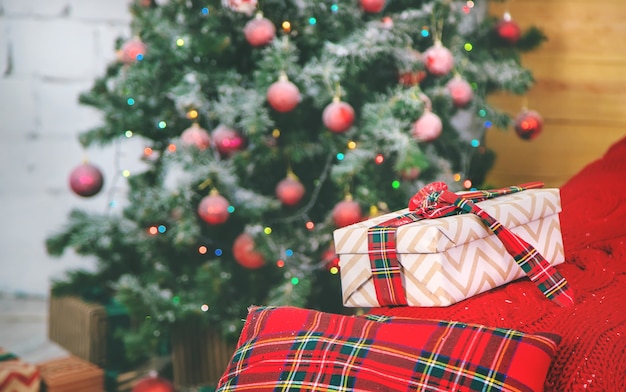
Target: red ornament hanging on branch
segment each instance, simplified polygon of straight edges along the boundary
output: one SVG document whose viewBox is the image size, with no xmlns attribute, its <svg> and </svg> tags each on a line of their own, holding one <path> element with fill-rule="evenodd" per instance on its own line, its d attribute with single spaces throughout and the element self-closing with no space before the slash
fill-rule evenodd
<svg viewBox="0 0 626 392">
<path fill-rule="evenodd" d="M 227 199 L 220 195 L 214 188 L 209 195 L 204 197 L 200 202 L 197 209 L 198 214 L 204 221 L 210 225 L 218 225 L 226 222 L 230 215 L 229 210 L 230 204 Z"/>
<path fill-rule="evenodd" d="M 276 33 L 276 29 L 273 23 L 269 19 L 265 18 L 261 12 L 258 12 L 255 17 L 246 24 L 244 28 L 244 34 L 247 40 L 252 46 L 257 47 L 263 46 L 269 44 L 274 38 Z"/>
<path fill-rule="evenodd" d="M 359 222 L 363 219 L 362 215 L 362 211 L 360 206 L 358 202 L 352 200 L 351 196 L 347 196 L 344 200 L 336 204 L 332 212 L 332 218 L 335 224 L 338 228 L 350 225 Z"/>
<path fill-rule="evenodd" d="M 264 257 L 260 252 L 256 251 L 253 237 L 246 233 L 242 233 L 237 237 L 233 243 L 232 252 L 236 262 L 246 268 L 255 269 L 262 267 L 265 263 Z"/>
<path fill-rule="evenodd" d="M 326 106 L 322 114 L 322 119 L 325 126 L 331 131 L 337 133 L 341 133 L 347 131 L 353 124 L 355 117 L 354 109 L 347 103 L 342 101 L 338 98 L 335 98 L 330 104 Z"/>
<path fill-rule="evenodd" d="M 378 13 L 382 11 L 385 5 L 386 1 L 384 0 L 360 0 L 360 6 L 364 12 L 369 13 Z"/>
<path fill-rule="evenodd" d="M 104 182 L 103 174 L 98 167 L 87 162 L 84 163 L 74 168 L 71 172 L 69 178 L 69 184 L 72 191 L 76 194 L 82 197 L 90 197 L 99 193 L 103 186 Z"/>
<path fill-rule="evenodd" d="M 156 376 L 148 376 L 138 381 L 132 388 L 132 392 L 175 392 L 175 388 L 173 384 L 168 380 L 164 378 Z"/>
<path fill-rule="evenodd" d="M 454 106 L 459 107 L 464 107 L 468 105 L 473 98 L 473 90 L 470 84 L 464 79 L 458 75 L 449 80 L 446 86 L 447 90 L 451 97 L 453 102 Z"/>
<path fill-rule="evenodd" d="M 426 109 L 421 116 L 413 125 L 411 132 L 413 138 L 419 142 L 430 142 L 438 138 L 441 134 L 443 127 L 441 119 L 429 109 Z"/>
<path fill-rule="evenodd" d="M 283 205 L 290 206 L 297 205 L 305 194 L 305 188 L 293 172 L 289 171 L 286 178 L 285 178 L 279 182 L 275 190 L 276 195 Z"/>
<path fill-rule="evenodd" d="M 543 124 L 543 118 L 538 112 L 531 110 L 523 109 L 514 120 L 514 128 L 517 134 L 521 139 L 526 140 L 531 140 L 536 138 L 542 132 Z"/>
<path fill-rule="evenodd" d="M 431 74 L 435 76 L 443 76 L 448 74 L 454 67 L 454 58 L 452 53 L 448 48 L 444 47 L 440 41 L 436 41 L 434 45 L 425 50 L 423 54 L 425 69 Z"/>
<path fill-rule="evenodd" d="M 238 151 L 242 150 L 245 144 L 245 140 L 241 134 L 234 130 L 222 124 L 215 128 L 212 133 L 213 143 L 222 157 L 227 157 Z"/>
<path fill-rule="evenodd" d="M 203 151 L 210 146 L 211 139 L 207 131 L 201 127 L 197 122 L 194 122 L 191 127 L 188 128 L 183 131 L 180 137 L 181 143 L 185 146 L 195 147 L 199 150 Z"/>
<path fill-rule="evenodd" d="M 517 23 L 513 21 L 508 11 L 499 22 L 495 25 L 495 30 L 499 38 L 514 46 L 518 42 L 521 36 L 521 30 Z"/>
<path fill-rule="evenodd" d="M 301 95 L 297 86 L 288 80 L 287 76 L 282 73 L 278 80 L 270 86 L 267 92 L 267 100 L 271 107 L 277 111 L 282 113 L 291 111 L 297 106 L 301 99 Z"/>
<path fill-rule="evenodd" d="M 414 58 L 416 65 L 408 69 L 400 70 L 398 76 L 398 80 L 401 85 L 408 86 L 413 86 L 417 85 L 427 76 L 426 72 L 422 69 L 415 69 L 423 67 L 423 58 L 422 54 L 418 51 L 410 48 L 410 56 Z"/>
<path fill-rule="evenodd" d="M 134 38 L 125 42 L 119 50 L 118 55 L 119 60 L 125 64 L 132 64 L 138 61 L 142 60 L 145 55 L 147 48 L 145 44 L 141 40 L 138 36 Z"/>
</svg>

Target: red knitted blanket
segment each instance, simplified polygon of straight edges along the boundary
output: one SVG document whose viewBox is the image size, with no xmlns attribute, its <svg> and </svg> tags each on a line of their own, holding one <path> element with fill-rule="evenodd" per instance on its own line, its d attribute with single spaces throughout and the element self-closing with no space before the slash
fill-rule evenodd
<svg viewBox="0 0 626 392">
<path fill-rule="evenodd" d="M 560 217 L 566 258 L 566 262 L 556 267 L 573 287 L 576 299 L 573 307 L 563 308 L 546 299 L 528 279 L 519 280 L 445 308 L 405 307 L 371 309 L 373 314 L 461 321 L 514 329 L 526 332 L 557 332 L 563 339 L 546 381 L 546 391 L 581 391 L 622 392 L 626 390 L 626 137 L 613 145 L 602 158 L 588 165 L 561 188 L 562 213 Z"/>
</svg>

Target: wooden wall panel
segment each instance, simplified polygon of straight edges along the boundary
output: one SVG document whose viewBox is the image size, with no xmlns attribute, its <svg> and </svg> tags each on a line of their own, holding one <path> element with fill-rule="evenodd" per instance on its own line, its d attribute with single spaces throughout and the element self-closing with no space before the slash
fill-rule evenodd
<svg viewBox="0 0 626 392">
<path fill-rule="evenodd" d="M 524 55 L 521 62 L 534 73 L 536 83 L 526 96 L 494 95 L 491 102 L 515 116 L 524 106 L 538 111 L 544 118 L 544 132 L 534 141 L 524 141 L 518 138 L 512 130 L 505 131 L 494 129 L 488 131 L 486 143 L 497 152 L 497 162 L 487 178 L 491 185 L 507 185 L 528 181 L 544 181 L 547 186 L 560 186 L 587 164 L 601 156 L 612 143 L 626 136 L 626 23 L 626 3 L 622 0 L 595 2 L 580 0 L 518 0 L 501 3 L 490 3 L 490 13 L 501 16 L 507 9 L 522 29 L 534 24 L 545 33 L 548 39 L 539 49 Z"/>
</svg>

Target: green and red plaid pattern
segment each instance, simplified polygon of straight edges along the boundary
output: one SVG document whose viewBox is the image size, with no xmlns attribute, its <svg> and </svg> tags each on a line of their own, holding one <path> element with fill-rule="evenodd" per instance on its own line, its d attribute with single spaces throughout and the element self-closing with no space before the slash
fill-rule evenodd
<svg viewBox="0 0 626 392">
<path fill-rule="evenodd" d="M 437 203 L 444 203 L 455 206 L 464 212 L 477 215 L 486 226 L 501 240 L 507 251 L 535 285 L 540 289 L 545 296 L 561 306 L 571 306 L 574 302 L 573 291 L 566 280 L 534 247 L 512 232 L 470 200 L 451 192 L 446 189 L 440 189 L 429 196 Z"/>
<path fill-rule="evenodd" d="M 538 391 L 543 389 L 543 384 L 560 338 L 555 335 L 527 334 L 517 331 L 457 322 L 400 318 L 338 315 L 291 307 L 252 307 L 249 312 L 235 352 L 217 387 L 217 391 L 344 391 Z"/>
<path fill-rule="evenodd" d="M 431 183 L 419 191 L 409 202 L 409 209 L 417 212 L 411 212 L 393 218 L 368 229 L 368 253 L 376 296 L 380 306 L 403 305 L 407 304 L 405 292 L 403 285 L 401 268 L 396 251 L 396 232 L 398 227 L 426 218 L 435 218 L 463 213 L 455 205 L 436 203 L 430 199 L 432 193 L 438 188 L 440 183 Z M 462 197 L 476 202 L 529 189 L 542 188 L 544 183 L 536 182 L 511 187 L 489 190 L 484 190 L 464 193 Z"/>
</svg>

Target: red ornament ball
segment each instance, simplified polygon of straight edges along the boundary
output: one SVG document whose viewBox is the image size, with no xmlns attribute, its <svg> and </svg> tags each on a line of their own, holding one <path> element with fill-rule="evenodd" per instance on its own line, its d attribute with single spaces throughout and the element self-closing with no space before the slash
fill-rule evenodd
<svg viewBox="0 0 626 392">
<path fill-rule="evenodd" d="M 360 0 L 360 5 L 363 11 L 369 13 L 377 13 L 381 12 L 385 5 L 386 1 L 384 0 Z"/>
<path fill-rule="evenodd" d="M 265 18 L 260 14 L 257 14 L 257 16 L 246 24 L 244 28 L 244 34 L 247 40 L 252 46 L 257 47 L 266 45 L 274 39 L 276 33 L 276 29 L 273 23 L 269 19 Z"/>
<path fill-rule="evenodd" d="M 232 251 L 235 259 L 239 264 L 246 268 L 252 269 L 256 269 L 261 267 L 266 263 L 263 255 L 255 250 L 254 238 L 246 233 L 242 233 L 237 237 L 233 243 Z"/>
<path fill-rule="evenodd" d="M 285 79 L 281 79 L 272 84 L 267 91 L 267 98 L 269 105 L 277 111 L 282 113 L 291 111 L 297 106 L 301 99 L 300 93 L 298 87 L 291 82 Z"/>
<path fill-rule="evenodd" d="M 353 124 L 355 117 L 355 112 L 351 105 L 345 102 L 336 100 L 325 107 L 322 116 L 323 123 L 331 132 L 340 133 L 347 131 Z"/>
<path fill-rule="evenodd" d="M 132 392 L 175 392 L 175 387 L 169 380 L 159 377 L 149 376 L 138 381 L 132 388 Z"/>
<path fill-rule="evenodd" d="M 403 72 L 399 73 L 398 78 L 399 83 L 404 86 L 410 87 L 411 86 L 416 86 L 424 80 L 426 76 L 426 72 L 421 70 L 416 71 L 411 71 Z"/>
<path fill-rule="evenodd" d="M 452 52 L 447 48 L 438 42 L 424 51 L 423 55 L 425 67 L 430 74 L 437 76 L 447 75 L 454 67 L 454 58 Z"/>
<path fill-rule="evenodd" d="M 401 170 L 399 174 L 401 178 L 407 181 L 413 181 L 417 179 L 421 173 L 421 169 L 418 167 L 411 167 Z"/>
<path fill-rule="evenodd" d="M 465 107 L 473 98 L 473 90 L 470 84 L 464 79 L 459 76 L 454 76 L 446 85 L 447 90 L 451 97 L 454 105 L 457 107 Z"/>
<path fill-rule="evenodd" d="M 519 40 L 521 36 L 521 30 L 517 23 L 509 19 L 503 19 L 498 22 L 495 28 L 498 36 L 503 40 L 512 45 L 516 44 Z"/>
<path fill-rule="evenodd" d="M 362 211 L 360 205 L 356 201 L 350 200 L 344 200 L 336 204 L 332 212 L 332 218 L 334 222 L 337 227 L 342 227 L 350 225 L 362 221 Z"/>
<path fill-rule="evenodd" d="M 228 209 L 230 204 L 225 197 L 215 193 L 204 197 L 200 202 L 197 209 L 199 216 L 207 223 L 211 225 L 218 225 L 227 221 L 230 215 Z"/>
<path fill-rule="evenodd" d="M 222 156 L 227 157 L 238 151 L 242 150 L 245 144 L 244 138 L 236 131 L 224 125 L 220 125 L 215 129 L 213 130 L 212 135 L 213 142 L 218 151 Z"/>
<path fill-rule="evenodd" d="M 72 191 L 78 195 L 84 197 L 90 197 L 99 193 L 103 186 L 104 182 L 103 175 L 100 169 L 94 165 L 86 162 L 72 169 L 69 178 L 69 184 Z"/>
<path fill-rule="evenodd" d="M 184 146 L 189 146 L 194 147 L 202 151 L 209 147 L 211 140 L 209 135 L 207 131 L 201 127 L 198 123 L 194 123 L 192 126 L 183 131 L 180 137 L 181 141 Z"/>
<path fill-rule="evenodd" d="M 441 119 L 435 114 L 428 110 L 426 110 L 419 119 L 415 122 L 411 131 L 413 138 L 419 142 L 429 142 L 434 140 L 438 138 L 442 131 L 443 127 Z"/>
<path fill-rule="evenodd" d="M 305 188 L 300 181 L 295 178 L 289 176 L 279 182 L 275 190 L 276 195 L 282 204 L 289 206 L 293 206 L 299 203 L 305 193 Z"/>
<path fill-rule="evenodd" d="M 329 248 L 322 253 L 322 263 L 325 265 L 326 269 L 334 273 L 338 273 L 340 266 L 340 260 L 337 254 L 333 245 L 332 244 Z"/>
<path fill-rule="evenodd" d="M 541 115 L 537 112 L 532 110 L 524 110 L 515 118 L 514 123 L 514 127 L 517 134 L 521 139 L 526 140 L 530 140 L 534 139 L 542 132 L 543 124 L 543 119 Z"/>
<path fill-rule="evenodd" d="M 136 62 L 142 59 L 146 52 L 146 45 L 138 38 L 134 38 L 130 40 L 125 42 L 120 49 L 119 53 L 119 57 L 120 61 L 126 64 L 131 64 Z"/>
</svg>

